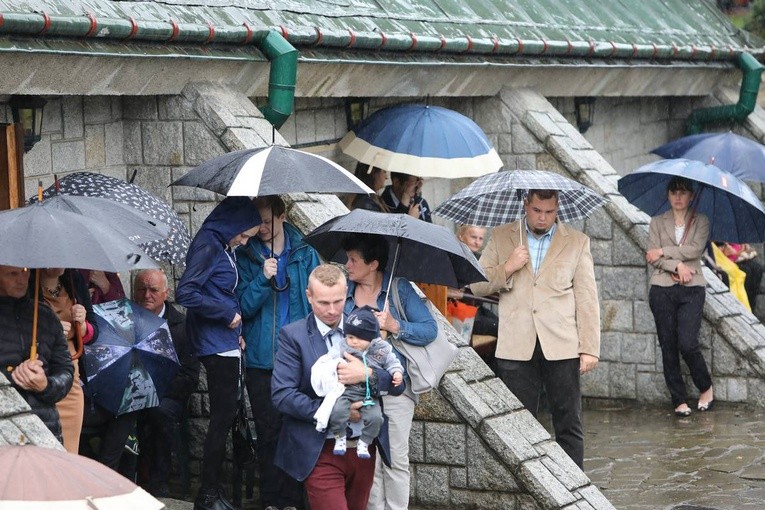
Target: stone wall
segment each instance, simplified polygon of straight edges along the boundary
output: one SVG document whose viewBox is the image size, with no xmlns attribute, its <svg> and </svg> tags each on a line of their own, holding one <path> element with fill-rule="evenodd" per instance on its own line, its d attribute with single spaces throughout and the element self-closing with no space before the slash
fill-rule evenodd
<svg viewBox="0 0 765 510">
<path fill-rule="evenodd" d="M 485 106 L 476 110 L 478 123 L 491 131 L 496 124 L 491 118 L 502 118 L 506 137 L 530 139 L 536 143 L 524 143 L 524 149 L 532 152 L 519 155 L 530 160 L 532 167 L 557 171 L 589 186 L 610 199 L 609 203 L 580 226 L 590 237 L 601 304 L 602 337 L 601 362 L 596 370 L 582 378 L 583 394 L 590 397 L 623 399 L 665 405 L 670 401 L 661 370 L 661 352 L 656 338 L 654 323 L 647 301 L 648 291 L 646 265 L 644 260 L 649 218 L 626 201 L 617 191 L 618 174 L 611 165 L 550 102 L 532 91 L 505 90 L 496 98 L 488 99 Z M 717 279 L 710 275 L 701 334 L 702 347 L 713 376 L 716 398 L 726 401 L 760 404 L 765 394 L 761 378 L 764 371 L 762 349 L 765 345 L 765 328 L 754 315 L 746 311 Z M 690 379 L 686 377 L 691 392 L 695 391 Z M 486 118 L 480 116 L 483 111 L 490 112 Z"/>
</svg>

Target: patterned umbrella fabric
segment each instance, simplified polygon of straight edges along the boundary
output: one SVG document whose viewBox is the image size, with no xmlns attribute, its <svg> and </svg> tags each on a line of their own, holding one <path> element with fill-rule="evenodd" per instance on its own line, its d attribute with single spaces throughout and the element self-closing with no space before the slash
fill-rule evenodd
<svg viewBox="0 0 765 510">
<path fill-rule="evenodd" d="M 164 504 L 123 476 L 95 460 L 56 449 L 25 444 L 0 446 L 0 509 L 29 510 L 123 510 L 128 509 L 157 510 L 165 508 Z"/>
<path fill-rule="evenodd" d="M 156 406 L 178 370 L 179 363 L 166 321 L 125 298 L 120 300 L 94 305 L 99 333 L 97 340 L 84 347 L 85 372 L 87 380 L 85 391 L 99 404 L 116 415 Z"/>
<path fill-rule="evenodd" d="M 457 223 L 479 226 L 488 228 L 513 222 L 524 216 L 523 200 L 529 189 L 544 189 L 557 190 L 559 198 L 558 218 L 565 222 L 586 218 L 596 209 L 608 201 L 588 187 L 553 172 L 538 170 L 512 170 L 486 175 L 476 180 L 438 206 L 432 213 Z"/>
<path fill-rule="evenodd" d="M 46 189 L 43 195 L 45 199 L 57 194 L 89 196 L 107 198 L 128 205 L 169 226 L 170 232 L 167 238 L 155 241 L 148 242 L 141 245 L 148 255 L 156 260 L 177 263 L 184 261 L 191 239 L 184 223 L 170 205 L 141 187 L 123 180 L 108 176 L 89 172 L 77 172 L 68 175 L 59 180 L 59 192 L 52 186 Z"/>
<path fill-rule="evenodd" d="M 422 177 L 435 177 L 450 178 L 475 177 L 499 171 L 503 163 L 483 131 L 474 121 L 455 111 L 436 106 L 410 104 L 388 107 L 375 112 L 341 140 L 339 144 L 344 153 L 363 163 L 392 172 L 399 172 Z"/>
<path fill-rule="evenodd" d="M 249 149 L 231 152 L 204 162 L 171 184 L 198 187 L 228 196 L 261 196 L 300 192 L 325 193 L 347 193 L 370 194 L 374 192 L 350 172 L 327 158 L 298 150 L 279 146 L 270 146 L 265 148 Z"/>
</svg>

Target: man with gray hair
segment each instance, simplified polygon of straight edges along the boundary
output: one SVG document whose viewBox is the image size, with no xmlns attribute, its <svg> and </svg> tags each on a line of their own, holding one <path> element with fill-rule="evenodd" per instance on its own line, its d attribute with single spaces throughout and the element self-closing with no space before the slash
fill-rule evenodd
<svg viewBox="0 0 765 510">
<path fill-rule="evenodd" d="M 163 271 L 151 269 L 138 272 L 134 279 L 133 296 L 135 301 L 144 308 L 167 321 L 171 336 L 181 367 L 165 394 L 161 397 L 159 406 L 142 411 L 139 420 L 139 440 L 140 448 L 139 471 L 139 483 L 155 496 L 166 498 L 169 494 L 168 482 L 171 466 L 171 447 L 178 442 L 178 423 L 185 413 L 190 396 L 196 388 L 199 376 L 200 366 L 198 359 L 193 354 L 186 336 L 186 316 L 168 301 L 169 290 L 167 277 Z"/>
</svg>

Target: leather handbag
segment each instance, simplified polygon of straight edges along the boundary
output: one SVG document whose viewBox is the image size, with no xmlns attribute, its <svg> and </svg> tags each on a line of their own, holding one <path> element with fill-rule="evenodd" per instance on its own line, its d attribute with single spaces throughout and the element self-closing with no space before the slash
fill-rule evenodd
<svg viewBox="0 0 765 510">
<path fill-rule="evenodd" d="M 253 436 L 248 417 L 244 394 L 245 382 L 244 370 L 241 364 L 244 362 L 240 360 L 240 394 L 239 404 L 235 420 L 232 426 L 232 460 L 235 466 L 246 467 L 254 464 L 257 458 L 257 444 L 256 440 Z"/>
<path fill-rule="evenodd" d="M 446 371 L 458 354 L 458 348 L 448 340 L 448 336 L 440 321 L 436 320 L 438 331 L 435 339 L 425 346 L 419 346 L 407 343 L 398 338 L 389 337 L 392 344 L 407 360 L 407 370 L 411 383 L 411 390 L 416 394 L 426 393 L 437 386 Z M 398 282 L 401 278 L 395 278 L 391 288 L 392 303 L 395 307 L 401 319 L 406 321 L 407 317 L 398 293 Z M 431 315 L 435 318 L 433 307 L 429 300 L 425 302 Z"/>
</svg>

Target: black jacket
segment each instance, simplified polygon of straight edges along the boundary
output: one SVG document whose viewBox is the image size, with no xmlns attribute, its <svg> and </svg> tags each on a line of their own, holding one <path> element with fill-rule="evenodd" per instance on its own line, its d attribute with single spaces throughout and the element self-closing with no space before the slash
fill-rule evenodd
<svg viewBox="0 0 765 510">
<path fill-rule="evenodd" d="M 19 299 L 8 297 L 0 297 L 0 369 L 14 387 L 30 406 L 32 410 L 45 424 L 57 438 L 61 439 L 61 430 L 58 413 L 54 405 L 65 396 L 71 388 L 73 380 L 73 365 L 61 324 L 54 312 L 42 301 L 38 306 L 38 325 L 37 329 L 38 357 L 42 362 L 48 381 L 48 386 L 42 392 L 36 393 L 21 389 L 13 383 L 9 367 L 16 367 L 30 356 L 34 307 L 33 299 L 26 296 Z"/>
<path fill-rule="evenodd" d="M 200 369 L 200 364 L 192 349 L 186 335 L 186 317 L 169 302 L 165 301 L 165 311 L 163 318 L 167 321 L 176 353 L 182 366 L 171 383 L 163 398 L 169 398 L 179 401 L 185 405 L 197 386 Z"/>
</svg>

